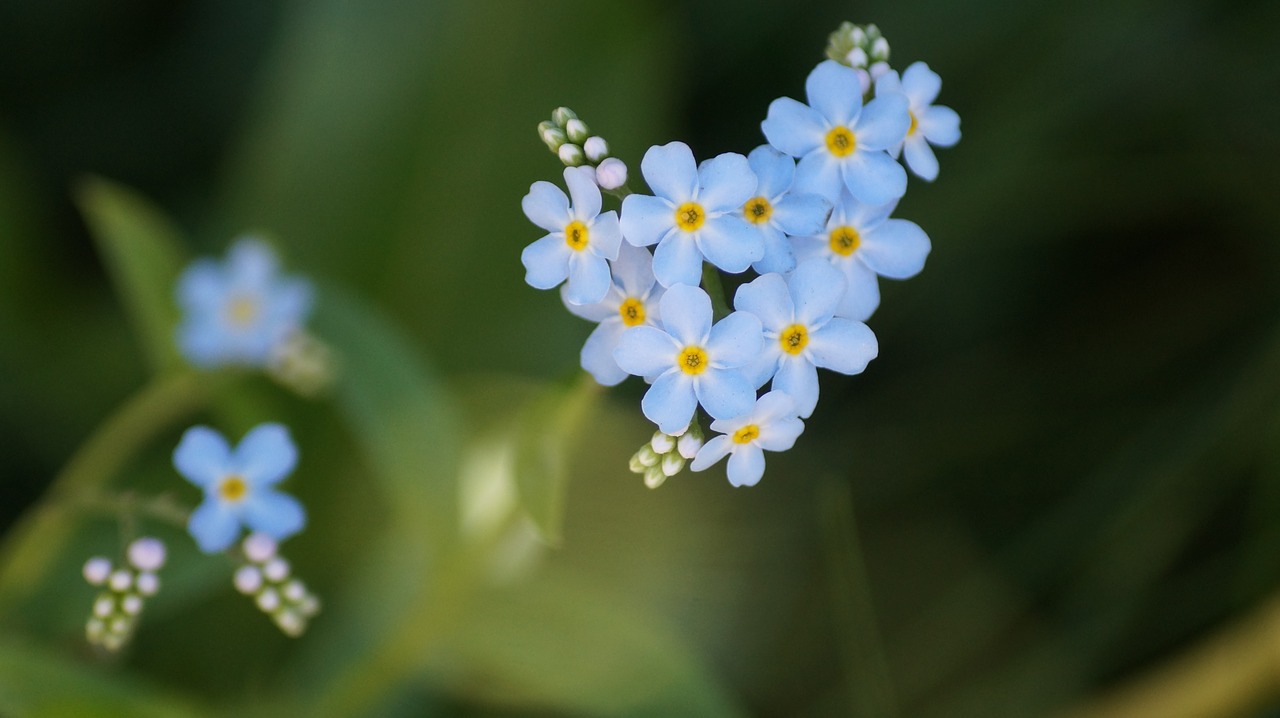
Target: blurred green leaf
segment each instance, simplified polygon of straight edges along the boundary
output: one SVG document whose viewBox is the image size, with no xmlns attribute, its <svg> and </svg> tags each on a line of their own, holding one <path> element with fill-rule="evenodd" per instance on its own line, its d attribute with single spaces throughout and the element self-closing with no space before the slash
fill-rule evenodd
<svg viewBox="0 0 1280 718">
<path fill-rule="evenodd" d="M 178 320 L 178 310 L 174 298 L 175 282 L 185 262 L 180 242 L 180 234 L 162 212 L 134 191 L 123 186 L 100 178 L 89 178 L 80 183 L 76 193 L 77 201 L 99 249 L 102 259 L 131 318 L 151 367 L 160 374 L 183 366 L 173 337 Z"/>
<path fill-rule="evenodd" d="M 601 394 L 600 387 L 588 374 L 582 373 L 572 388 L 555 387 L 544 392 L 527 407 L 520 423 L 516 453 L 516 481 L 522 504 L 542 536 L 548 543 L 557 544 L 561 541 L 564 510 L 564 496 L 568 479 L 568 459 L 576 443 L 575 438 L 582 436 L 582 425 Z"/>
</svg>

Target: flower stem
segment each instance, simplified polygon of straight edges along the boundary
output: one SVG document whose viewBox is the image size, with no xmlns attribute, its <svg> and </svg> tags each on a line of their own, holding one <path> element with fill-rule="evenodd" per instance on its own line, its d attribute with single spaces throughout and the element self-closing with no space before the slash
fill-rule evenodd
<svg viewBox="0 0 1280 718">
<path fill-rule="evenodd" d="M 713 312 L 713 320 L 717 321 L 729 315 L 732 311 L 725 298 L 725 292 L 719 272 L 714 266 L 708 263 L 703 263 L 702 283 L 711 300 Z"/>
</svg>

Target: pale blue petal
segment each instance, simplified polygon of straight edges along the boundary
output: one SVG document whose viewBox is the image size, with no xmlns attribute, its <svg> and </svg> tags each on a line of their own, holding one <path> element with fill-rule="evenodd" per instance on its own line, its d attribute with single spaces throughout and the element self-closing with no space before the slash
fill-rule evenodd
<svg viewBox="0 0 1280 718">
<path fill-rule="evenodd" d="M 232 277 L 237 285 L 250 288 L 262 288 L 268 286 L 276 275 L 278 262 L 275 252 L 266 243 L 254 238 L 244 238 L 236 241 L 228 250 L 227 261 L 228 274 Z"/>
<path fill-rule="evenodd" d="M 765 460 L 762 449 L 753 444 L 739 445 L 729 458 L 726 471 L 729 482 L 735 486 L 755 486 L 762 477 L 765 469 Z"/>
<path fill-rule="evenodd" d="M 296 447 L 286 427 L 276 423 L 265 423 L 257 426 L 244 436 L 235 450 L 234 459 L 235 465 L 241 475 L 251 487 L 275 485 L 293 471 L 296 466 L 298 455 Z"/>
<path fill-rule="evenodd" d="M 176 330 L 176 339 L 183 356 L 195 366 L 202 368 L 212 368 L 227 362 L 231 340 L 220 327 L 221 322 L 218 318 L 198 317 L 189 317 Z"/>
<path fill-rule="evenodd" d="M 226 280 L 218 262 L 210 259 L 199 259 L 191 263 L 179 277 L 176 294 L 179 305 L 186 311 L 216 312 L 221 310 L 229 291 Z"/>
<path fill-rule="evenodd" d="M 623 296 L 640 298 L 648 295 L 656 281 L 652 269 L 652 254 L 644 248 L 634 246 L 629 243 L 623 243 L 620 247 L 617 259 L 612 266 L 612 273 L 616 284 L 621 287 Z"/>
<path fill-rule="evenodd" d="M 280 278 L 270 290 L 266 308 L 273 321 L 285 325 L 291 329 L 301 325 L 310 311 L 314 300 L 314 293 L 310 282 L 300 278 Z"/>
<path fill-rule="evenodd" d="M 913 173 L 927 181 L 932 181 L 936 179 L 939 169 L 938 160 L 923 135 L 918 133 L 906 139 L 904 146 L 905 161 Z"/>
<path fill-rule="evenodd" d="M 206 426 L 195 426 L 186 430 L 173 454 L 173 463 L 176 470 L 191 483 L 206 489 L 216 486 L 231 467 L 231 450 L 223 436 L 216 431 Z"/>
<path fill-rule="evenodd" d="M 660 146 L 653 146 L 644 155 L 641 165 L 642 174 L 654 194 L 678 205 L 694 198 L 696 191 L 698 178 L 697 167 L 692 151 L 685 143 L 676 141 Z"/>
<path fill-rule="evenodd" d="M 787 282 L 791 303 L 794 307 L 794 315 L 797 321 L 806 325 L 810 331 L 827 321 L 833 315 L 845 293 L 846 281 L 842 273 L 828 262 L 821 259 L 809 259 L 798 266 Z"/>
<path fill-rule="evenodd" d="M 568 277 L 569 255 L 574 252 L 566 243 L 563 235 L 552 234 L 544 237 L 527 246 L 522 252 L 521 260 L 526 270 L 525 282 L 538 289 L 550 289 L 556 287 Z"/>
<path fill-rule="evenodd" d="M 681 284 L 695 286 L 701 282 L 703 256 L 694 237 L 682 231 L 673 231 L 659 243 L 654 253 L 653 267 L 655 276 L 659 283 L 668 288 Z"/>
<path fill-rule="evenodd" d="M 747 157 L 752 172 L 757 176 L 758 184 L 755 194 L 772 201 L 791 187 L 795 169 L 795 160 L 769 145 L 761 145 L 753 150 Z"/>
<path fill-rule="evenodd" d="M 767 224 L 758 227 L 763 239 L 764 256 L 760 260 L 752 264 L 752 269 L 762 275 L 770 273 L 784 273 L 792 271 L 796 265 L 796 260 L 790 241 L 780 228 Z"/>
<path fill-rule="evenodd" d="M 857 259 L 842 262 L 839 268 L 843 270 L 847 283 L 847 290 L 835 315 L 857 321 L 865 321 L 874 313 L 880 302 L 877 275 Z"/>
<path fill-rule="evenodd" d="M 761 426 L 762 436 L 764 427 L 786 416 L 796 417 L 797 410 L 794 398 L 782 391 L 775 390 L 767 393 L 759 398 L 751 414 L 750 420 Z"/>
<path fill-rule="evenodd" d="M 675 207 L 668 201 L 655 196 L 634 194 L 626 197 L 623 201 L 620 222 L 621 230 L 628 243 L 640 247 L 656 244 L 676 228 Z"/>
<path fill-rule="evenodd" d="M 568 289 L 564 296 L 570 303 L 581 304 L 592 304 L 602 301 L 608 293 L 612 285 L 612 281 L 608 263 L 604 258 L 585 251 L 571 253 L 568 263 Z"/>
<path fill-rule="evenodd" d="M 886 94 L 895 92 L 899 93 L 903 93 L 901 80 L 897 71 L 891 70 L 883 73 L 875 82 L 875 93 L 876 97 Z"/>
<path fill-rule="evenodd" d="M 795 180 L 792 191 L 798 194 L 817 194 L 833 202 L 838 200 L 843 184 L 841 167 L 844 163 L 839 161 L 823 148 L 803 156 L 797 164 Z"/>
<path fill-rule="evenodd" d="M 769 106 L 767 116 L 760 126 L 769 144 L 791 157 L 803 157 L 823 144 L 828 126 L 826 122 L 818 111 L 791 98 L 776 98 Z"/>
<path fill-rule="evenodd" d="M 763 341 L 763 332 L 760 320 L 753 314 L 736 310 L 711 328 L 706 348 L 711 366 L 735 368 L 745 366 L 761 352 Z"/>
<path fill-rule="evenodd" d="M 302 506 L 294 497 L 272 490 L 253 492 L 245 501 L 241 510 L 243 521 L 253 531 L 265 534 L 279 541 L 298 533 L 306 524 L 306 515 Z"/>
<path fill-rule="evenodd" d="M 902 76 L 901 84 L 904 92 L 910 99 L 913 106 L 924 107 L 931 105 L 937 97 L 941 88 L 941 77 L 932 71 L 924 61 L 917 61 L 906 68 Z"/>
<path fill-rule="evenodd" d="M 522 208 L 527 218 L 537 226 L 549 232 L 563 232 L 570 219 L 568 198 L 562 190 L 550 182 L 538 181 L 532 184 L 528 193 L 522 198 Z"/>
<path fill-rule="evenodd" d="M 759 355 L 741 369 L 751 384 L 758 390 L 772 379 L 777 370 L 779 361 L 783 353 L 779 342 L 775 339 L 765 338 Z"/>
<path fill-rule="evenodd" d="M 598 323 L 607 319 L 619 317 L 619 307 L 623 297 L 620 289 L 615 285 L 601 302 L 582 305 L 573 304 L 568 299 L 568 284 L 560 286 L 560 292 L 563 304 L 569 312 L 581 318 Z"/>
<path fill-rule="evenodd" d="M 791 193 L 786 195 L 774 205 L 774 212 L 771 218 L 774 223 L 786 233 L 793 236 L 811 236 L 820 233 L 825 226 L 833 207 L 832 202 L 820 194 L 801 194 Z"/>
<path fill-rule="evenodd" d="M 693 417 L 697 404 L 693 380 L 689 375 L 679 371 L 671 371 L 657 378 L 642 399 L 642 412 L 649 420 L 658 425 L 659 429 L 665 433 L 671 434 L 682 432 L 688 425 Z"/>
<path fill-rule="evenodd" d="M 910 117 L 908 101 L 904 95 L 891 93 L 874 99 L 867 104 L 854 130 L 856 137 L 858 151 L 871 150 L 885 150 L 902 142 L 910 126 Z"/>
<path fill-rule="evenodd" d="M 865 235 L 857 253 L 858 258 L 879 275 L 894 279 L 905 279 L 916 275 L 922 270 L 931 248 L 930 240 L 924 231 L 912 221 L 900 219 L 889 219 L 873 231 Z"/>
<path fill-rule="evenodd" d="M 833 261 L 834 256 L 830 249 L 828 236 L 825 234 L 811 237 L 791 237 L 792 248 L 798 264 L 800 264 L 815 258 L 819 258 L 825 261 Z"/>
<path fill-rule="evenodd" d="M 836 317 L 820 330 L 811 334 L 808 349 L 816 366 L 844 374 L 854 374 L 861 373 L 870 361 L 878 355 L 878 344 L 874 333 L 864 323 Z"/>
<path fill-rule="evenodd" d="M 755 397 L 754 387 L 742 372 L 736 369 L 719 369 L 713 367 L 696 377 L 694 381 L 698 401 L 712 418 L 720 419 L 736 417 L 749 411 L 754 403 Z"/>
<path fill-rule="evenodd" d="M 730 452 L 733 446 L 732 437 L 725 435 L 719 435 L 706 442 L 699 450 L 690 464 L 690 469 L 695 472 L 705 470 L 719 461 Z"/>
<path fill-rule="evenodd" d="M 240 535 L 240 523 L 235 511 L 213 498 L 208 498 L 194 510 L 189 519 L 187 528 L 203 553 L 214 553 L 227 549 Z"/>
<path fill-rule="evenodd" d="M 708 219 L 696 234 L 697 247 L 708 262 L 729 273 L 739 274 L 764 257 L 764 237 L 756 227 L 740 216 L 728 214 Z"/>
<path fill-rule="evenodd" d="M 589 248 L 591 252 L 598 256 L 611 261 L 617 259 L 622 238 L 622 234 L 617 216 L 613 210 L 597 217 L 594 224 L 589 228 Z"/>
<path fill-rule="evenodd" d="M 623 381 L 628 375 L 618 364 L 613 354 L 626 327 L 620 322 L 610 322 L 600 323 L 589 336 L 580 352 L 580 361 L 582 368 L 591 374 L 600 385 L 613 387 Z"/>
<path fill-rule="evenodd" d="M 922 133 L 931 144 L 940 147 L 950 147 L 957 143 L 961 136 L 959 115 L 952 109 L 944 106 L 932 106 L 925 109 L 921 116 L 917 118 L 919 123 L 918 132 Z"/>
<path fill-rule="evenodd" d="M 883 205 L 901 198 L 906 191 L 907 177 L 904 169 L 884 152 L 859 151 L 842 164 L 842 172 L 845 184 L 854 197 L 864 203 L 872 205 Z"/>
<path fill-rule="evenodd" d="M 800 435 L 804 430 L 804 422 L 796 416 L 778 419 L 778 420 L 760 427 L 760 434 L 755 441 L 756 445 L 765 450 L 777 452 L 786 451 L 792 448 Z"/>
<path fill-rule="evenodd" d="M 843 218 L 843 223 L 853 226 L 864 236 L 873 232 L 886 220 L 896 207 L 898 203 L 898 199 L 882 204 L 870 204 L 859 200 L 846 191 L 839 210 Z"/>
<path fill-rule="evenodd" d="M 573 216 L 580 221 L 587 222 L 599 215 L 602 205 L 602 198 L 600 190 L 593 177 L 581 167 L 566 167 L 564 171 L 564 177 L 571 198 Z"/>
<path fill-rule="evenodd" d="M 789 294 L 786 281 L 779 274 L 771 273 L 761 276 L 738 288 L 734 298 L 735 309 L 749 313 L 757 317 L 765 330 L 777 333 L 794 322 L 794 306 Z"/>
<path fill-rule="evenodd" d="M 697 200 L 708 213 L 737 211 L 750 199 L 756 195 L 757 179 L 750 166 L 746 157 L 736 153 L 725 153 L 703 162 L 698 171 L 698 186 Z"/>
<path fill-rule="evenodd" d="M 810 106 L 816 110 L 828 121 L 829 125 L 848 125 L 858 116 L 861 105 L 862 92 L 861 84 L 856 72 L 849 67 L 831 60 L 827 60 L 820 63 L 806 78 L 806 92 Z"/>
<path fill-rule="evenodd" d="M 694 285 L 681 284 L 669 287 L 660 302 L 663 326 L 675 342 L 681 347 L 692 345 L 704 346 L 712 330 L 712 308 L 709 296 L 705 291 Z"/>
<path fill-rule="evenodd" d="M 778 370 L 773 379 L 772 388 L 787 394 L 794 400 L 796 410 L 801 417 L 807 417 L 811 415 L 817 403 L 819 395 L 819 383 L 815 366 L 803 355 L 787 355 L 782 357 Z"/>
<path fill-rule="evenodd" d="M 639 326 L 623 330 L 613 354 L 615 362 L 627 373 L 638 376 L 654 376 L 675 370 L 677 357 L 682 348 L 672 337 L 662 330 L 648 326 Z"/>
</svg>

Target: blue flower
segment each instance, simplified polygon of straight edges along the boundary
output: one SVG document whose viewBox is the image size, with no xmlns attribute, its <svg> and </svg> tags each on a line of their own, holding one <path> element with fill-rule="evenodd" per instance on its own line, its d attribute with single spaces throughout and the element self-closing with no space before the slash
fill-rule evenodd
<svg viewBox="0 0 1280 718">
<path fill-rule="evenodd" d="M 820 367 L 845 374 L 859 374 L 877 354 L 877 341 L 870 329 L 861 322 L 833 316 L 845 292 L 845 281 L 839 271 L 821 259 L 811 259 L 799 265 L 788 279 L 774 273 L 766 274 L 738 288 L 735 298 L 735 308 L 755 315 L 761 320 L 765 340 L 760 359 L 753 363 L 751 372 L 758 387 L 772 378 L 772 389 L 784 392 L 794 399 L 796 412 L 804 419 L 811 415 L 818 401 L 819 387 L 816 369 Z"/>
<path fill-rule="evenodd" d="M 220 433 L 206 426 L 195 426 L 185 432 L 173 456 L 174 466 L 186 479 L 205 491 L 205 501 L 190 515 L 188 530 L 205 553 L 223 551 L 238 539 L 242 525 L 280 541 L 300 531 L 305 526 L 305 512 L 297 500 L 274 489 L 296 466 L 297 452 L 286 427 L 268 422 L 249 431 L 233 451 Z"/>
<path fill-rule="evenodd" d="M 656 196 L 632 194 L 623 200 L 621 222 L 623 234 L 629 243 L 638 246 L 658 245 L 654 252 L 653 269 L 658 282 L 667 288 L 679 284 L 695 286 L 700 283 L 703 259 L 727 272 L 740 273 L 764 256 L 763 238 L 741 214 L 742 206 L 756 193 L 757 181 L 746 158 L 739 154 L 726 153 L 697 165 L 689 147 L 680 141 L 651 147 L 641 161 L 642 174 Z"/>
<path fill-rule="evenodd" d="M 760 397 L 750 411 L 729 419 L 718 419 L 711 424 L 711 429 L 723 434 L 710 440 L 700 449 L 690 465 L 692 471 L 701 471 L 713 465 L 726 455 L 730 455 L 726 474 L 733 486 L 752 486 L 758 483 L 765 469 L 764 450 L 778 452 L 790 449 L 804 429 L 804 424 L 798 416 L 794 400 L 782 391 L 772 391 Z"/>
<path fill-rule="evenodd" d="M 758 179 L 756 195 L 745 203 L 742 209 L 745 218 L 759 229 L 764 239 L 764 256 L 751 267 L 760 274 L 772 272 L 786 273 L 795 269 L 796 261 L 787 235 L 806 236 L 820 232 L 832 208 L 832 203 L 820 195 L 790 193 L 796 161 L 768 145 L 761 145 L 748 155 L 748 163 Z"/>
<path fill-rule="evenodd" d="M 906 68 L 901 77 L 891 71 L 884 74 L 876 81 L 876 97 L 898 92 L 905 95 L 909 103 L 910 125 L 903 143 L 891 148 L 894 157 L 903 152 L 907 164 L 915 175 L 929 181 L 936 179 L 938 172 L 938 161 L 930 146 L 947 147 L 955 145 L 960 139 L 960 118 L 952 108 L 933 104 L 941 88 L 941 78 L 923 62 L 916 62 Z"/>
<path fill-rule="evenodd" d="M 642 412 L 666 434 L 680 434 L 687 427 L 699 403 L 714 418 L 733 417 L 750 409 L 755 396 L 754 388 L 741 369 L 758 355 L 763 338 L 760 321 L 749 313 L 735 312 L 712 326 L 712 310 L 709 296 L 699 288 L 683 285 L 669 287 L 660 302 L 662 328 L 639 326 L 625 330 L 613 355 L 619 367 L 631 374 L 655 379 L 642 400 Z"/>
<path fill-rule="evenodd" d="M 177 342 L 182 353 L 192 364 L 202 368 L 235 365 L 264 368 L 272 358 L 273 352 L 302 327 L 312 305 L 312 291 L 309 282 L 300 278 L 278 275 L 277 257 L 266 244 L 253 238 L 243 238 L 230 246 L 225 263 L 203 258 L 195 261 L 180 275 L 177 285 L 177 301 L 185 313 L 177 331 Z"/>
<path fill-rule="evenodd" d="M 567 280 L 566 300 L 574 304 L 591 304 L 601 301 L 608 292 L 611 282 L 608 262 L 617 258 L 622 235 L 616 213 L 612 211 L 601 214 L 602 198 L 599 188 L 589 173 L 575 167 L 567 167 L 563 175 L 572 199 L 572 207 L 564 192 L 552 183 L 541 181 L 534 183 L 522 201 L 523 211 L 531 222 L 550 233 L 527 246 L 522 253 L 521 260 L 526 269 L 526 282 L 537 289 L 552 289 Z"/>
<path fill-rule="evenodd" d="M 624 380 L 628 374 L 620 368 L 614 358 L 613 353 L 623 332 L 634 326 L 658 326 L 660 314 L 660 300 L 665 290 L 656 283 L 652 269 L 652 256 L 647 250 L 624 243 L 611 267 L 613 281 L 608 293 L 601 302 L 587 305 L 575 305 L 564 298 L 569 311 L 587 320 L 600 323 L 587 339 L 580 353 L 581 366 L 603 386 L 613 386 Z"/>
<path fill-rule="evenodd" d="M 906 171 L 885 152 L 903 141 L 910 124 L 907 99 L 896 92 L 878 97 L 863 107 L 861 86 L 855 70 L 829 59 L 821 63 L 811 72 L 806 81 L 808 106 L 790 98 L 778 98 L 771 103 L 762 129 L 770 144 L 788 155 L 799 159 L 793 191 L 800 193 L 817 193 L 837 202 L 841 188 L 845 187 L 862 201 L 877 206 L 903 197 L 906 187 Z"/>
<path fill-rule="evenodd" d="M 792 238 L 793 246 L 799 262 L 815 257 L 822 257 L 843 272 L 847 286 L 844 298 L 836 311 L 836 315 L 860 321 L 866 320 L 877 308 L 880 298 L 876 275 L 894 279 L 907 279 L 921 271 L 931 247 L 928 236 L 916 223 L 906 220 L 888 218 L 896 206 L 896 202 L 879 205 L 867 205 L 845 192 L 829 218 L 826 232 L 814 236 Z"/>
</svg>

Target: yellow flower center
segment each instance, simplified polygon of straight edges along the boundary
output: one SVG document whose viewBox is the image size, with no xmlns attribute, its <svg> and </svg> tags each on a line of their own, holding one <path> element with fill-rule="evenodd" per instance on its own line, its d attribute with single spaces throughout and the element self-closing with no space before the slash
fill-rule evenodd
<svg viewBox="0 0 1280 718">
<path fill-rule="evenodd" d="M 773 211 L 773 207 L 765 197 L 761 196 L 749 200 L 745 203 L 743 210 L 746 219 L 755 224 L 760 224 L 768 221 Z"/>
<path fill-rule="evenodd" d="M 226 477 L 221 481 L 218 488 L 218 492 L 223 501 L 236 502 L 242 499 L 248 492 L 247 484 L 241 476 L 232 474 Z"/>
<path fill-rule="evenodd" d="M 589 238 L 589 231 L 585 224 L 580 221 L 575 220 L 565 227 L 565 240 L 567 245 L 572 249 L 576 251 L 583 251 L 587 246 Z"/>
<path fill-rule="evenodd" d="M 916 116 L 912 111 L 908 110 L 910 120 L 910 124 L 907 133 L 907 137 L 915 134 L 918 128 L 918 121 Z"/>
<path fill-rule="evenodd" d="M 732 442 L 739 444 L 747 444 L 759 437 L 760 431 L 758 425 L 754 424 L 748 424 L 737 430 L 732 436 Z"/>
<path fill-rule="evenodd" d="M 705 221 L 706 217 L 705 211 L 701 205 L 695 202 L 686 202 L 677 208 L 675 214 L 676 223 L 679 228 L 684 231 L 689 232 L 695 231 L 701 227 Z"/>
<path fill-rule="evenodd" d="M 619 313 L 624 324 L 628 327 L 638 326 L 644 323 L 646 314 L 644 304 L 636 298 L 627 298 L 619 307 Z"/>
<path fill-rule="evenodd" d="M 829 242 L 832 251 L 842 256 L 848 256 L 854 253 L 860 245 L 861 240 L 858 232 L 855 228 L 848 226 L 841 226 L 831 231 Z"/>
<path fill-rule="evenodd" d="M 781 332 L 779 336 L 779 341 L 784 352 L 794 355 L 800 354 L 805 348 L 809 342 L 809 337 L 807 329 L 803 324 L 794 324 Z"/>
<path fill-rule="evenodd" d="M 680 354 L 677 361 L 681 370 L 687 374 L 696 375 L 703 373 L 706 369 L 708 364 L 708 357 L 706 353 L 702 348 L 695 346 L 687 346 Z"/>
<path fill-rule="evenodd" d="M 837 157 L 844 157 L 854 152 L 856 148 L 855 134 L 845 126 L 836 126 L 827 133 L 825 141 L 828 149 L 831 153 Z"/>
<path fill-rule="evenodd" d="M 243 296 L 237 296 L 230 301 L 226 309 L 226 314 L 231 323 L 239 327 L 244 327 L 252 323 L 259 313 L 258 303 L 251 297 Z"/>
</svg>

